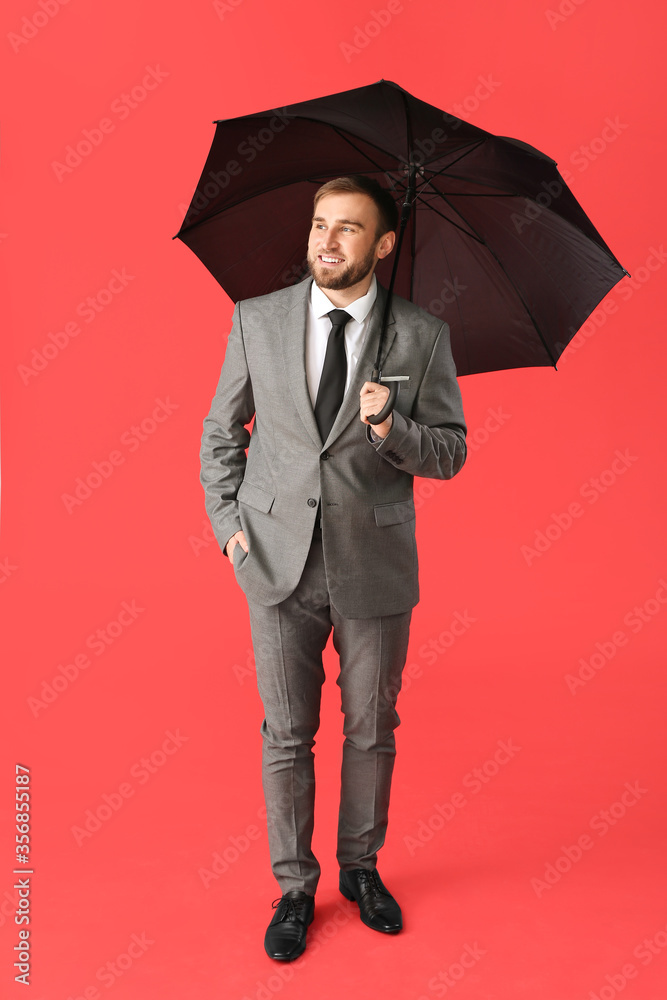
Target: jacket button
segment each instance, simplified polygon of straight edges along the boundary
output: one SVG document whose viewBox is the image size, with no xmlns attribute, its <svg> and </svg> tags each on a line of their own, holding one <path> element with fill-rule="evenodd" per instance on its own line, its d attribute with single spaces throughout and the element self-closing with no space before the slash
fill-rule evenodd
<svg viewBox="0 0 667 1000">
<path fill-rule="evenodd" d="M 323 460 L 327 460 L 330 458 L 330 454 L 329 453 L 325 451 L 321 456 L 322 461 Z"/>
<path fill-rule="evenodd" d="M 317 500 L 312 498 L 307 499 L 307 504 L 311 507 L 316 507 L 317 505 Z"/>
</svg>

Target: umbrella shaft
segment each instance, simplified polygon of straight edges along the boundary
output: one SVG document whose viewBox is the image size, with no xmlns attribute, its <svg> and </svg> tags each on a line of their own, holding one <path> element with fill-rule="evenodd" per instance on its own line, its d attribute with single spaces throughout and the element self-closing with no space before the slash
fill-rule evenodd
<svg viewBox="0 0 667 1000">
<path fill-rule="evenodd" d="M 409 169 L 408 186 L 402 208 L 396 247 L 391 277 L 383 314 L 375 368 L 379 372 L 381 364 L 381 357 L 387 323 L 390 311 L 393 292 L 404 234 L 408 223 L 415 195 L 416 164 L 411 161 Z M 376 381 L 375 376 L 371 380 Z"/>
</svg>

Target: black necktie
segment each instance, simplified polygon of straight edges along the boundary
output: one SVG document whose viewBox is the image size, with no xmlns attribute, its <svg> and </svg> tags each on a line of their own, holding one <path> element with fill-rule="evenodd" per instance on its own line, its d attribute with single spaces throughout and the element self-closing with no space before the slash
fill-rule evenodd
<svg viewBox="0 0 667 1000">
<path fill-rule="evenodd" d="M 347 323 L 352 317 L 342 309 L 334 309 L 328 313 L 332 326 L 328 339 L 325 358 L 321 376 L 314 410 L 322 441 L 326 440 L 332 427 L 343 399 L 347 373 L 347 366 L 344 331 Z"/>
</svg>

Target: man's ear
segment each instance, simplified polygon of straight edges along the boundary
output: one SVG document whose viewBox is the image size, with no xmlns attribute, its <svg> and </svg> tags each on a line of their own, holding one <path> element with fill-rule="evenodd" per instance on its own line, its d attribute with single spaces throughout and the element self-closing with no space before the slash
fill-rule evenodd
<svg viewBox="0 0 667 1000">
<path fill-rule="evenodd" d="M 386 257 L 390 253 L 394 246 L 396 236 L 395 232 L 391 231 L 386 233 L 380 238 L 376 252 L 379 259 Z"/>
</svg>

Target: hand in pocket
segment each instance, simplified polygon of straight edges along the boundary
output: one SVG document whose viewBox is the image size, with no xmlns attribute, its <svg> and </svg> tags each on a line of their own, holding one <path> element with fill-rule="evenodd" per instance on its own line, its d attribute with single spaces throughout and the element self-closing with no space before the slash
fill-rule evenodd
<svg viewBox="0 0 667 1000">
<path fill-rule="evenodd" d="M 235 533 L 229 540 L 226 546 L 226 552 L 233 565 L 235 563 L 234 552 L 238 545 L 247 553 L 248 551 L 248 545 L 243 531 L 242 530 Z"/>
</svg>

